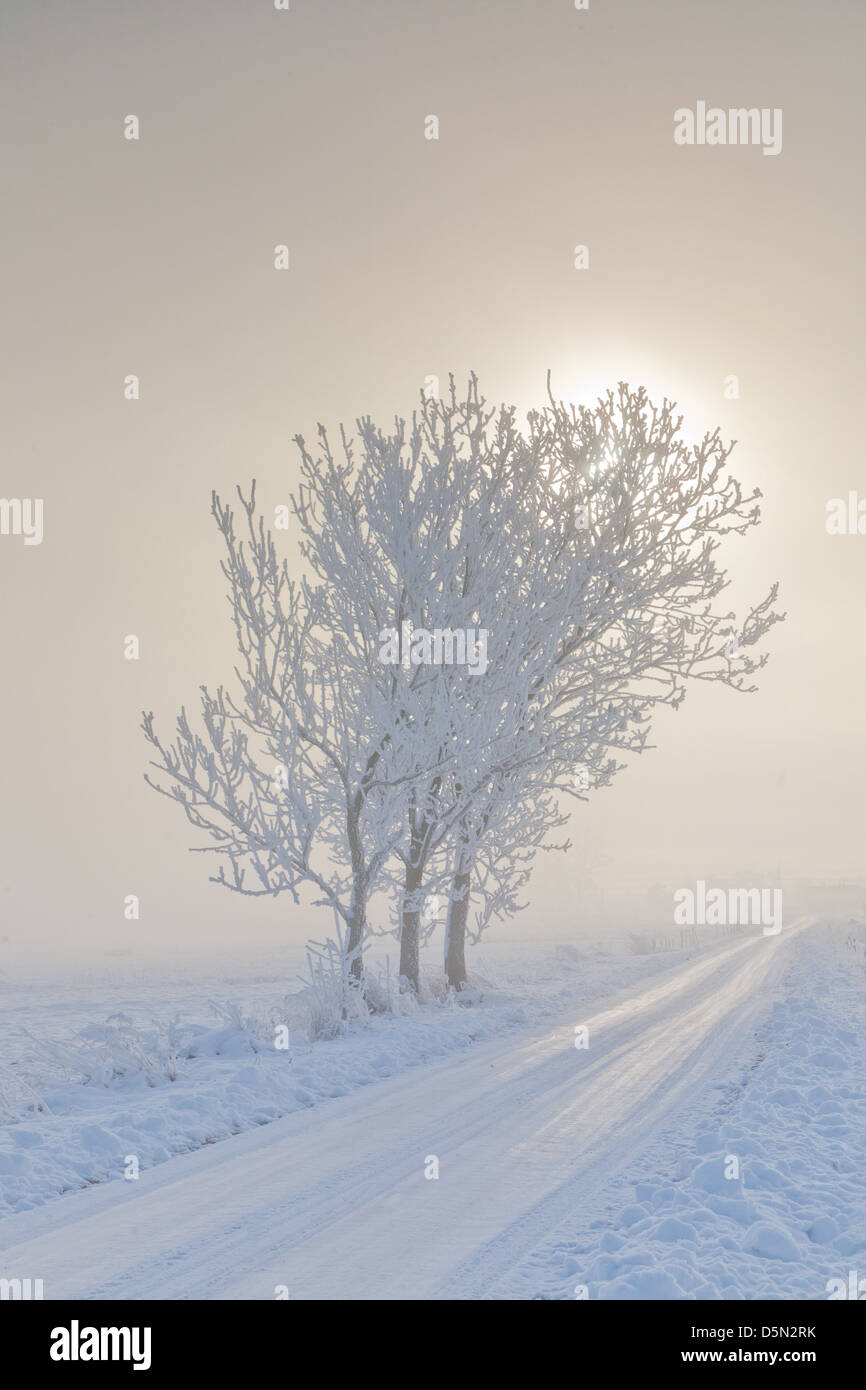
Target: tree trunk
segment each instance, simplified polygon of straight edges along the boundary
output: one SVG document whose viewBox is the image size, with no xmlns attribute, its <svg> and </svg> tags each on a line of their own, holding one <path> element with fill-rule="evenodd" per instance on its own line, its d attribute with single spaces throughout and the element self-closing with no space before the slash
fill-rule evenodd
<svg viewBox="0 0 866 1390">
<path fill-rule="evenodd" d="M 347 955 L 350 961 L 350 974 L 353 979 L 360 984 L 363 977 L 363 956 L 360 948 L 365 934 L 366 926 L 364 909 L 356 909 L 350 921 L 347 945 Z"/>
<path fill-rule="evenodd" d="M 366 919 L 367 885 L 364 869 L 364 859 L 361 842 L 357 807 L 350 807 L 347 819 L 347 836 L 350 848 L 353 879 L 351 911 L 346 951 L 350 962 L 350 976 L 360 986 L 363 979 L 363 956 L 361 948 L 367 929 Z"/>
<path fill-rule="evenodd" d="M 471 868 L 461 868 L 454 876 L 451 899 L 449 903 L 445 939 L 445 968 L 448 984 L 458 990 L 462 989 L 466 982 L 465 947 L 466 928 L 469 908 L 469 890 L 471 879 Z"/>
<path fill-rule="evenodd" d="M 405 873 L 403 902 L 401 914 L 400 957 L 399 974 L 405 978 L 416 993 L 419 988 L 419 928 L 420 910 L 417 904 L 417 895 L 422 879 L 422 868 L 408 865 Z"/>
</svg>

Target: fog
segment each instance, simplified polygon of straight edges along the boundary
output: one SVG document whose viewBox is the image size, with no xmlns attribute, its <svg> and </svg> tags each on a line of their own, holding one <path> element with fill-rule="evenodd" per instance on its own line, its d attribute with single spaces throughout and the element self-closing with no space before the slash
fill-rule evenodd
<svg viewBox="0 0 866 1390">
<path fill-rule="evenodd" d="M 605 3 L 578 12 L 567 1 L 294 3 L 290 11 L 226 3 L 101 3 L 20 5 L 3 24 L 2 122 L 6 173 L 3 496 L 44 499 L 43 543 L 0 535 L 3 664 L 2 951 L 52 959 L 122 948 L 144 953 L 296 943 L 329 930 L 328 913 L 281 900 L 237 898 L 213 885 L 184 818 L 145 787 L 140 711 L 153 708 L 163 725 L 206 684 L 230 681 L 236 655 L 209 496 L 256 476 L 265 513 L 287 501 L 299 478 L 292 436 L 370 413 L 384 424 L 412 410 L 425 379 L 476 372 L 486 397 L 525 409 L 543 403 L 548 368 L 557 395 L 583 402 L 620 379 L 678 401 L 690 437 L 716 427 L 736 441 L 732 471 L 763 494 L 761 528 L 726 543 L 732 606 L 762 597 L 776 579 L 787 618 L 765 641 L 771 658 L 752 696 L 698 683 L 679 712 L 658 715 L 652 748 L 571 817 L 572 850 L 537 871 L 519 931 L 563 935 L 665 909 L 676 889 L 699 880 L 784 886 L 793 906 L 823 882 L 846 903 L 863 873 L 864 536 L 827 534 L 827 502 L 866 487 L 862 451 L 863 190 L 861 129 L 852 106 L 866 17 L 857 3 Z M 701 101 L 783 111 L 782 147 L 676 145 L 673 112 Z M 274 246 L 289 246 L 290 270 L 274 270 Z M 124 897 L 139 896 L 140 920 L 124 920 Z M 127 375 L 140 377 L 140 400 L 123 398 Z M 140 139 L 124 139 L 124 117 L 138 115 Z M 140 660 L 124 659 L 126 635 L 139 637 Z M 575 246 L 588 247 L 588 269 L 575 268 Z M 429 115 L 438 116 L 438 139 L 424 138 Z M 296 529 L 281 538 L 296 556 Z"/>
</svg>

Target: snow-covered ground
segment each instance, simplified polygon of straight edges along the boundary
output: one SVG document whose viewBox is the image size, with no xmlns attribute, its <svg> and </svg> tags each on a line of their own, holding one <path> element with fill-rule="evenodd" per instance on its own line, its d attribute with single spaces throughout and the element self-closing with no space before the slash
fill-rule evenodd
<svg viewBox="0 0 866 1390">
<path fill-rule="evenodd" d="M 157 976 L 97 981 L 40 995 L 42 1015 L 19 983 L 3 986 L 9 1120 L 0 1133 L 0 1186 L 10 1213 L 0 1224 L 0 1275 L 44 1279 L 46 1297 L 273 1298 L 283 1288 L 294 1298 L 827 1298 L 827 1280 L 866 1273 L 866 1195 L 862 1173 L 866 1111 L 866 1058 L 862 1044 L 866 1007 L 866 931 L 847 927 L 800 924 L 773 938 L 750 933 L 696 949 L 641 956 L 568 946 L 490 948 L 476 969 L 483 986 L 467 1005 L 429 1004 L 402 1017 L 378 1016 L 346 1037 L 310 1043 L 293 1027 L 290 1052 L 273 1048 L 273 1020 L 286 1016 L 284 966 L 221 977 L 169 986 Z M 54 1040 L 68 1059 L 73 1035 L 120 1010 L 139 1032 L 154 1014 L 179 1014 L 176 1080 L 164 1070 L 166 1029 L 144 1039 L 151 1068 L 101 1080 L 93 1058 L 108 1055 L 98 1035 L 81 1044 L 91 1080 L 59 1077 L 27 1034 Z M 244 1000 L 240 1018 L 207 1023 L 207 998 Z M 29 1110 L 20 1082 L 28 1078 L 48 1110 Z M 121 1175 L 129 1154 L 138 1156 L 141 1176 L 128 1182 Z"/>
<path fill-rule="evenodd" d="M 749 1046 L 735 1059 L 728 1079 L 720 1079 L 691 1105 L 675 1113 L 672 1124 L 608 1185 L 603 1205 L 575 1213 L 499 1286 L 499 1297 L 635 1299 L 824 1299 L 857 1286 L 866 1299 L 866 929 L 839 926 L 817 927 L 800 939 L 792 962 Z"/>
<path fill-rule="evenodd" d="M 424 968 L 427 1001 L 420 1009 L 404 1000 L 405 1015 L 381 1014 L 351 1025 L 347 1037 L 311 1039 L 310 991 L 303 988 L 304 954 L 299 950 L 202 963 L 197 957 L 181 957 L 168 968 L 120 960 L 72 976 L 66 972 L 0 980 L 0 1217 L 90 1185 L 123 1178 L 131 1155 L 142 1172 L 170 1157 L 224 1139 L 551 1016 L 573 1001 L 588 1002 L 668 969 L 676 953 L 633 955 L 626 937 L 602 943 L 526 945 L 513 941 L 481 950 L 473 956 L 473 992 L 459 1005 L 443 996 L 444 981 L 434 965 Z M 288 1048 L 277 1045 L 279 1024 L 288 1027 Z"/>
</svg>

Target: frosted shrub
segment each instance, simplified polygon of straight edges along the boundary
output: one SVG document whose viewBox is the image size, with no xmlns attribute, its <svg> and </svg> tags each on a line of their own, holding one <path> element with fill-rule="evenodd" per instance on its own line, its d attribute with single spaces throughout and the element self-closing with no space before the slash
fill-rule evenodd
<svg viewBox="0 0 866 1390">
<path fill-rule="evenodd" d="M 371 1011 L 340 943 L 329 938 L 325 943 L 311 946 L 307 953 L 307 975 L 304 981 L 303 1001 L 305 1005 L 308 1037 L 310 1041 L 334 1038 L 344 1034 L 352 1021 L 367 1020 Z"/>
<path fill-rule="evenodd" d="M 173 1081 L 177 1078 L 179 1058 L 188 1057 L 192 1030 L 181 1026 L 176 1017 L 166 1023 L 156 1022 L 148 1029 L 140 1029 L 127 1014 L 119 1013 L 111 1016 L 102 1024 L 90 1024 L 61 1047 L 49 1040 L 30 1036 L 43 1060 L 48 1062 L 55 1079 L 77 1080 L 84 1084 L 108 1086 L 119 1081 L 141 1076 L 152 1087 L 163 1080 Z"/>
</svg>

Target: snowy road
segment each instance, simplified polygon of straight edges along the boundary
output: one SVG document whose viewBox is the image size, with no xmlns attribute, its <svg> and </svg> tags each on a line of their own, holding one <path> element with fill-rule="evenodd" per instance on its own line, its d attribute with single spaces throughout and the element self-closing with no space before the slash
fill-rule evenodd
<svg viewBox="0 0 866 1390">
<path fill-rule="evenodd" d="M 612 1174 L 639 1156 L 680 1109 L 696 1104 L 742 1060 L 805 922 L 776 937 L 738 938 L 587 1018 L 576 1014 L 551 1031 L 513 1035 L 236 1137 L 171 1160 L 133 1181 L 96 1186 L 6 1220 L 1 1229 L 4 1272 L 44 1280 L 45 1298 L 274 1299 L 276 1286 L 286 1286 L 292 1299 L 496 1298 L 498 1282 L 567 1218 L 597 1202 Z M 577 1026 L 589 1027 L 589 1048 L 574 1047 Z M 425 1163 L 434 1155 L 439 1161 L 439 1179 L 425 1178 Z"/>
</svg>

